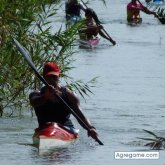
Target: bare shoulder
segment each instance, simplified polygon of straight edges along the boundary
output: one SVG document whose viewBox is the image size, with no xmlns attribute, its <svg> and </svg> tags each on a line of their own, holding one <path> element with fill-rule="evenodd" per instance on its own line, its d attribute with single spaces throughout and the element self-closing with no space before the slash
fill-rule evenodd
<svg viewBox="0 0 165 165">
<path fill-rule="evenodd" d="M 77 97 L 76 93 L 68 88 L 66 88 L 66 92 L 68 96 Z"/>
<path fill-rule="evenodd" d="M 66 88 L 66 92 L 67 96 L 70 101 L 79 102 L 79 99 L 75 92 L 71 90 L 68 88 Z"/>
</svg>

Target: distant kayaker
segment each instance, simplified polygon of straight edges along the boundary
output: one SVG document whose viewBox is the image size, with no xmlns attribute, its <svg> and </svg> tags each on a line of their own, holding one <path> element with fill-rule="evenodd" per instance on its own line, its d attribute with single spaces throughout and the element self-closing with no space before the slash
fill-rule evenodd
<svg viewBox="0 0 165 165">
<path fill-rule="evenodd" d="M 85 27 L 79 30 L 80 38 L 81 39 L 88 40 L 92 39 L 98 35 L 98 34 L 109 41 L 114 45 L 117 43 L 110 37 L 109 37 L 102 31 L 103 27 L 104 26 L 100 25 L 100 22 L 96 14 L 93 10 L 94 9 L 88 8 L 85 11 Z"/>
<path fill-rule="evenodd" d="M 68 87 L 60 86 L 59 81 L 59 79 L 61 74 L 61 70 L 58 64 L 54 62 L 49 62 L 44 65 L 43 72 L 43 76 L 47 82 L 48 82 L 49 86 L 45 86 L 39 91 L 35 91 L 31 93 L 30 93 L 29 97 L 31 105 L 33 106 L 38 120 L 39 125 L 39 129 L 40 128 L 44 127 L 44 125 L 50 122 L 55 122 L 61 124 L 66 127 L 70 129 L 74 133 L 76 133 L 75 130 L 74 126 L 70 118 L 71 113 L 68 107 L 57 96 L 58 95 L 68 104 L 79 117 L 79 119 L 75 116 L 80 124 L 84 129 L 86 129 L 83 124 L 79 120 L 81 119 L 89 129 L 88 132 L 88 136 L 90 136 L 94 139 L 96 140 L 98 135 L 95 128 L 91 125 L 90 121 L 87 119 L 83 113 L 80 108 L 80 102 L 79 98 L 75 95 L 76 94 L 67 88 Z"/>
<path fill-rule="evenodd" d="M 135 20 L 141 19 L 140 16 L 140 11 L 142 11 L 147 14 L 151 14 L 155 16 L 156 18 L 157 16 L 156 12 L 153 12 L 148 9 L 136 0 L 131 0 L 131 1 L 127 6 L 127 21 L 130 22 L 134 21 Z"/>
<path fill-rule="evenodd" d="M 81 10 L 85 12 L 85 9 L 82 4 L 79 3 L 78 0 L 67 0 L 65 4 L 65 8 L 66 18 L 68 21 L 70 18 L 75 16 L 80 17 L 80 12 Z"/>
<path fill-rule="evenodd" d="M 164 2 L 164 0 L 153 0 L 153 2 Z"/>
</svg>

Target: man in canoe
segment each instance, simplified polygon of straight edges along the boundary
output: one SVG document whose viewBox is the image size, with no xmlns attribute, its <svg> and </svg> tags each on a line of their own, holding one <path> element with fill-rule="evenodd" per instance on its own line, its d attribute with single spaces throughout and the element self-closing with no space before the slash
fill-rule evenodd
<svg viewBox="0 0 165 165">
<path fill-rule="evenodd" d="M 38 121 L 39 125 L 39 129 L 40 128 L 44 127 L 44 125 L 50 122 L 55 122 L 60 124 L 66 127 L 74 133 L 76 134 L 74 126 L 71 120 L 70 121 L 70 116 L 72 113 L 70 110 L 64 103 L 57 95 L 61 97 L 77 115 L 76 118 L 82 127 L 88 131 L 88 136 L 90 136 L 94 139 L 96 140 L 98 139 L 98 135 L 95 128 L 91 125 L 90 121 L 87 119 L 83 113 L 80 108 L 80 102 L 78 98 L 72 91 L 65 87 L 61 86 L 60 87 L 59 80 L 61 72 L 60 68 L 58 64 L 54 62 L 49 62 L 44 65 L 43 71 L 43 75 L 46 81 L 48 82 L 49 86 L 45 86 L 39 91 L 35 91 L 31 93 L 30 92 L 29 99 L 31 104 L 34 108 Z M 82 124 L 85 123 L 85 125 L 89 128 L 87 128 Z"/>
<path fill-rule="evenodd" d="M 68 20 L 72 18 L 73 17 L 81 18 L 80 17 L 82 16 L 80 16 L 80 12 L 81 10 L 85 12 L 85 9 L 82 4 L 79 3 L 78 0 L 67 0 L 66 4 L 65 2 L 65 7 L 66 19 Z"/>
<path fill-rule="evenodd" d="M 101 36 L 109 41 L 114 45 L 117 43 L 109 36 L 108 36 L 102 31 L 103 27 L 104 26 L 100 25 L 100 22 L 96 14 L 91 8 L 87 8 L 85 11 L 85 18 L 86 16 L 85 23 L 85 27 L 79 30 L 80 38 L 80 39 L 87 40 L 93 39 L 95 37 L 99 34 Z"/>
<path fill-rule="evenodd" d="M 142 18 L 140 16 L 140 11 L 142 11 L 147 14 L 151 14 L 155 16 L 156 18 L 157 16 L 156 12 L 153 12 L 148 9 L 142 5 L 142 4 L 137 1 L 139 0 L 131 0 L 131 1 L 127 6 L 127 19 L 128 23 L 134 22 L 135 23 L 140 23 L 142 22 Z"/>
</svg>

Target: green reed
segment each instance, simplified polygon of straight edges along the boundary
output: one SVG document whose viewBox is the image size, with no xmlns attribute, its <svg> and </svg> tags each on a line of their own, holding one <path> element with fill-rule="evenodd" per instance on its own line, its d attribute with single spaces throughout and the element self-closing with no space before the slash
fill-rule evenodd
<svg viewBox="0 0 165 165">
<path fill-rule="evenodd" d="M 143 130 L 151 136 L 153 137 L 151 138 L 152 137 L 146 138 L 138 138 L 146 141 L 150 141 L 144 145 L 146 146 L 149 146 L 151 149 L 156 150 L 165 149 L 165 137 L 162 137 L 158 136 L 153 132 L 147 130 Z"/>
<path fill-rule="evenodd" d="M 0 0 L 0 35 L 2 38 L 2 43 L 0 49 L 0 108 L 0 115 L 6 114 L 9 116 L 22 114 L 22 109 L 29 109 L 28 95 L 31 90 L 40 88 L 42 85 L 40 81 L 38 80 L 29 67 L 17 50 L 12 42 L 12 37 L 16 38 L 30 53 L 32 60 L 38 69 L 38 70 L 42 75 L 42 70 L 43 64 L 47 61 L 57 61 L 61 65 L 62 73 L 62 77 L 68 86 L 72 89 L 76 89 L 82 96 L 86 93 L 91 92 L 90 88 L 93 83 L 95 79 L 85 83 L 81 80 L 76 80 L 68 75 L 69 70 L 73 69 L 72 64 L 74 60 L 73 54 L 75 53 L 73 48 L 75 40 L 77 36 L 77 30 L 83 26 L 83 21 L 78 23 L 74 25 L 70 28 L 65 31 L 62 31 L 61 28 L 54 35 L 52 32 L 52 22 L 53 18 L 57 15 L 57 12 L 61 4 L 59 0 L 21 0 L 23 1 L 15 0 Z"/>
</svg>

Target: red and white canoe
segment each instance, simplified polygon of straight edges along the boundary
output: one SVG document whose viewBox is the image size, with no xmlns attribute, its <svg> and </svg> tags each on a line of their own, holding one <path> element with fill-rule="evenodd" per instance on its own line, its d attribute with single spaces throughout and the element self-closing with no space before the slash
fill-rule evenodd
<svg viewBox="0 0 165 165">
<path fill-rule="evenodd" d="M 33 136 L 33 142 L 34 146 L 38 147 L 39 150 L 45 150 L 57 148 L 61 148 L 66 146 L 77 139 L 78 138 L 78 134 L 72 132 L 63 126 L 60 125 L 56 123 L 49 123 L 44 126 L 45 127 L 35 129 L 35 132 Z"/>
</svg>

